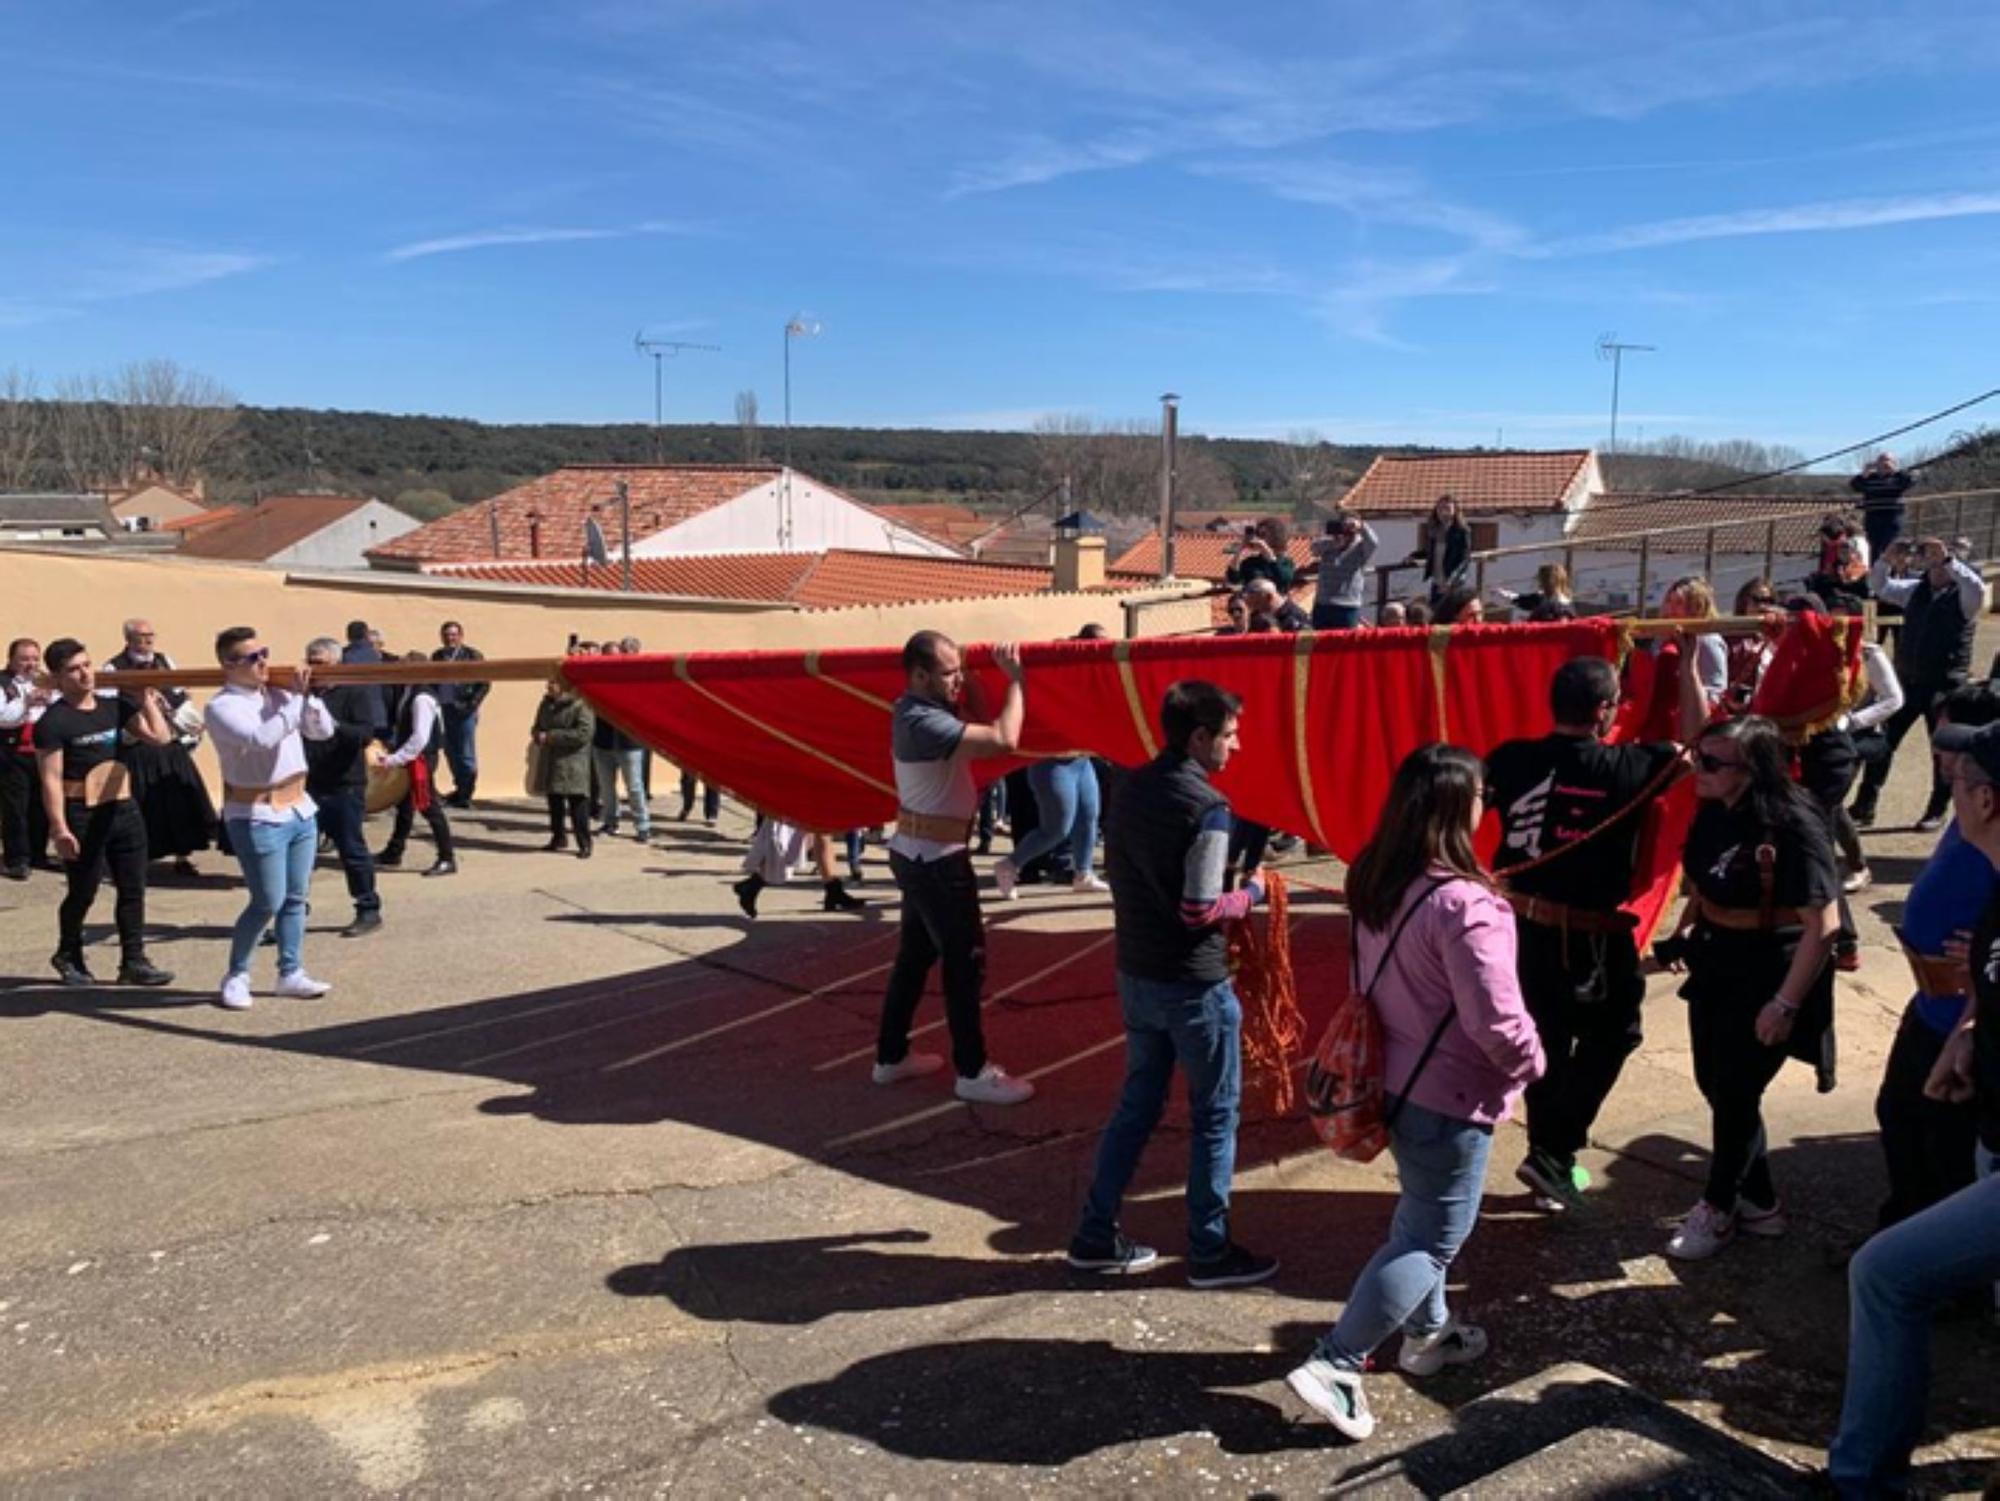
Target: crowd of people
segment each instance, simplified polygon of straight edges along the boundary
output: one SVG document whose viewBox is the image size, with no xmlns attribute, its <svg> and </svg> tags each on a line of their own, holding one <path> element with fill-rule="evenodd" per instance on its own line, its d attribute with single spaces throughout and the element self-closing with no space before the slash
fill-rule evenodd
<svg viewBox="0 0 2000 1501">
<path fill-rule="evenodd" d="M 1384 1120 L 1400 1191 L 1385 1241 L 1361 1270 L 1338 1321 L 1287 1378 L 1297 1395 L 1349 1438 L 1373 1432 L 1365 1375 L 1378 1348 L 1400 1332 L 1399 1368 L 1417 1377 L 1480 1358 L 1489 1339 L 1446 1300 L 1448 1272 L 1477 1225 L 1495 1127 L 1523 1109 L 1528 1149 L 1516 1175 L 1551 1216 L 1581 1210 L 1593 1185 L 1579 1157 L 1641 1036 L 1645 975 L 1631 915 L 1644 810 L 1691 770 L 1698 807 L 1681 853 L 1688 900 L 1652 953 L 1686 998 L 1693 1079 L 1711 1117 L 1707 1181 L 1662 1250 L 1695 1261 L 1789 1228 L 1764 1114 L 1766 1092 L 1790 1058 L 1833 1088 L 1834 984 L 1854 941 L 1845 899 L 1870 879 L 1858 850 L 1894 749 L 1920 717 L 1929 723 L 1936 775 L 1920 829 L 1944 828 L 1900 927 L 1915 986 L 1875 1099 L 1889 1186 L 1876 1233 L 1853 1256 L 1850 1377 L 1830 1474 L 1843 1493 L 1868 1496 L 1899 1482 L 1922 1430 L 1929 1325 L 1943 1301 L 1990 1294 L 2000 1269 L 2000 772 L 2000 691 L 1969 676 L 1984 583 L 1942 541 L 1889 538 L 1869 564 L 1868 588 L 1903 611 L 1893 653 L 1868 650 L 1869 699 L 1796 742 L 1747 708 L 1767 656 L 1699 629 L 1718 609 L 1706 579 L 1675 580 L 1664 613 L 1688 625 L 1657 664 L 1678 717 L 1670 738 L 1612 743 L 1626 683 L 1602 658 L 1573 659 L 1548 684 L 1552 732 L 1476 755 L 1448 744 L 1414 750 L 1400 766 L 1376 831 L 1348 874 L 1353 986 L 1380 1018 Z M 215 637 L 224 686 L 199 709 L 180 691 L 118 684 L 117 673 L 170 666 L 148 621 L 131 620 L 107 680 L 79 640 L 13 641 L 0 698 L 0 798 L 7 876 L 24 880 L 50 849 L 67 880 L 53 964 L 64 985 L 93 985 L 82 928 L 105 874 L 114 886 L 120 984 L 170 985 L 144 949 L 147 864 L 186 861 L 217 840 L 239 863 L 247 899 L 232 929 L 219 1004 L 248 1008 L 259 947 L 276 948 L 276 995 L 324 996 L 303 957 L 309 877 L 323 840 L 343 869 L 358 938 L 383 922 L 374 869 L 399 864 L 421 813 L 435 845 L 428 877 L 459 869 L 447 808 L 471 805 L 484 685 L 458 665 L 483 660 L 449 621 L 435 650 L 399 660 L 453 665 L 436 686 L 323 685 L 316 674 L 339 663 L 397 660 L 363 621 L 312 643 L 288 685 L 271 681 L 271 651 L 248 626 Z M 1266 899 L 1262 830 L 1235 817 L 1213 780 L 1238 748 L 1242 703 L 1216 684 L 1184 680 L 1158 706 L 1162 751 L 1104 798 L 1087 757 L 1039 762 L 1032 787 L 1042 822 L 995 874 L 1005 900 L 1029 864 L 1070 848 L 1075 890 L 1105 891 L 1093 869 L 1101 807 L 1127 1067 L 1067 1254 L 1081 1274 L 1129 1275 L 1160 1260 L 1121 1228 L 1120 1209 L 1179 1067 L 1188 1077 L 1187 1282 L 1208 1290 L 1263 1282 L 1279 1262 L 1234 1240 L 1228 1218 L 1242 1085 L 1242 1011 L 1230 980 L 1226 929 Z M 886 1088 L 941 1071 L 948 1060 L 910 1047 L 929 972 L 939 968 L 957 1098 L 1014 1107 L 1035 1091 L 987 1054 L 981 1019 L 987 951 L 977 872 L 982 798 L 973 763 L 1019 751 L 1029 680 L 1017 648 L 994 649 L 1007 691 L 997 706 L 971 700 L 960 647 L 940 632 L 910 638 L 888 735 L 898 806 L 887 859 L 902 901 L 871 1079 Z M 650 840 L 651 755 L 556 676 L 534 716 L 528 786 L 546 801 L 550 849 L 584 857 L 626 817 L 638 842 Z M 1225 630 L 1353 629 L 1377 535 L 1360 517 L 1339 516 L 1314 548 L 1319 581 L 1310 616 L 1290 601 L 1297 574 L 1282 537 L 1245 537 Z M 812 849 L 831 910 L 858 906 L 833 873 L 830 842 L 764 819 L 736 895 L 747 912 Z M 1447 497 L 1420 544 L 1436 620 L 1476 621 L 1482 602 L 1457 597 L 1469 543 Z M 372 764 L 406 775 L 389 843 L 372 855 L 363 833 Z M 1854 603 L 1755 581 L 1737 610 L 1828 614 Z M 1576 609 L 1568 578 L 1553 565 L 1513 607 L 1545 620 Z M 715 793 L 682 776 L 680 818 L 716 819 Z M 216 809 L 191 758 L 203 743 L 217 756 L 223 795 Z M 1474 850 L 1489 813 L 1500 835 L 1490 868 Z M 571 651 L 639 651 L 632 640 Z"/>
</svg>

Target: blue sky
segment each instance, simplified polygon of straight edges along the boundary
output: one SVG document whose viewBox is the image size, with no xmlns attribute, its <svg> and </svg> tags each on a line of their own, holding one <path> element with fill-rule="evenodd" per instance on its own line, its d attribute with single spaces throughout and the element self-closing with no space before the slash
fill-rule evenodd
<svg viewBox="0 0 2000 1501">
<path fill-rule="evenodd" d="M 794 346 L 794 414 L 800 423 L 1026 426 L 1044 412 L 1150 418 L 1161 390 L 1181 391 L 1189 429 L 1259 436 L 1313 428 L 1334 439 L 1554 446 L 1602 439 L 1610 376 L 1591 348 L 1605 330 L 1661 349 L 1627 361 L 1623 433 L 1761 438 L 1814 449 L 1861 437 L 1993 385 L 2000 304 L 2000 6 L 1840 0 L 1558 4 L 1460 0 L 1239 6 L 1040 0 L 914 4 L 700 0 L 103 3 L 0 0 L 0 57 L 12 95 L 1 156 L 0 361 L 53 379 L 163 355 L 222 379 L 248 401 L 531 420 L 646 420 L 653 388 L 633 332 L 723 345 L 667 365 L 669 420 L 727 422 L 742 388 L 777 418 L 785 319 L 809 311 L 825 331 Z"/>
</svg>

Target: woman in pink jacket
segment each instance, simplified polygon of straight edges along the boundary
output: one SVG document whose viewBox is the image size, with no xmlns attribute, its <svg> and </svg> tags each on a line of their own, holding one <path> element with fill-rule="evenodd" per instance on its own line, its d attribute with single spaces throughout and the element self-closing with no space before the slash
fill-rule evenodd
<svg viewBox="0 0 2000 1501">
<path fill-rule="evenodd" d="M 1350 1439 L 1366 1439 L 1375 1428 L 1361 1379 L 1368 1358 L 1392 1333 L 1403 1332 L 1399 1367 L 1416 1376 L 1479 1358 L 1488 1346 L 1483 1330 L 1459 1321 L 1446 1307 L 1446 1272 L 1476 1224 L 1495 1123 L 1506 1119 L 1524 1087 L 1543 1073 L 1545 1055 L 1517 985 L 1515 917 L 1474 854 L 1473 835 L 1483 813 L 1482 763 L 1460 747 L 1432 744 L 1409 755 L 1399 769 L 1375 835 L 1351 869 L 1346 892 L 1353 918 L 1356 984 L 1371 995 L 1385 1038 L 1385 1108 L 1401 1192 L 1387 1240 L 1362 1270 L 1339 1321 L 1287 1382 L 1300 1397 Z"/>
</svg>

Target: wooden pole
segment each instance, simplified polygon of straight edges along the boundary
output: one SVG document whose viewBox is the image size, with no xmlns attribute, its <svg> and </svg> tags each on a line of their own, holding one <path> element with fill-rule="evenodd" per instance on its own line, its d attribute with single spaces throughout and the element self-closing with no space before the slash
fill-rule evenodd
<svg viewBox="0 0 2000 1501">
<path fill-rule="evenodd" d="M 376 684 L 385 685 L 487 682 L 545 682 L 562 668 L 563 658 L 505 658 L 476 661 L 442 661 L 327 664 L 313 668 L 313 681 L 323 684 Z M 98 678 L 106 687 L 125 688 L 148 687 L 219 688 L 225 680 L 220 666 L 176 668 L 118 672 L 100 668 Z M 272 665 L 269 679 L 278 686 L 287 686 L 295 677 L 296 665 Z"/>
</svg>

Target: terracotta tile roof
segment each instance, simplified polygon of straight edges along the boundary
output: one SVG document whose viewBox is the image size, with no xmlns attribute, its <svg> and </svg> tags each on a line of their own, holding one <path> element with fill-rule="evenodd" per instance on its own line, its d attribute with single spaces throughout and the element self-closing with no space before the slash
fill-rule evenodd
<svg viewBox="0 0 2000 1501">
<path fill-rule="evenodd" d="M 252 508 L 224 514 L 222 520 L 183 530 L 180 551 L 187 556 L 240 561 L 265 561 L 277 553 L 309 537 L 371 502 L 368 497 L 304 495 L 267 497 Z"/>
<path fill-rule="evenodd" d="M 494 559 L 490 516 L 498 515 L 501 558 L 531 558 L 529 512 L 539 514 L 540 552 L 543 558 L 570 560 L 583 554 L 585 523 L 595 506 L 609 537 L 616 527 L 614 487 L 622 479 L 629 486 L 635 542 L 730 501 L 780 475 L 776 465 L 606 465 L 571 465 L 460 510 L 371 550 L 369 557 L 423 564 Z"/>
<path fill-rule="evenodd" d="M 1347 509 L 1366 516 L 1428 512 L 1442 494 L 1452 494 L 1466 514 L 1560 510 L 1591 455 L 1588 449 L 1415 457 L 1378 456 L 1340 503 Z"/>
<path fill-rule="evenodd" d="M 812 553 L 776 553 L 634 558 L 632 566 L 635 592 L 717 599 L 785 601 L 819 557 Z M 424 571 L 444 576 L 528 586 L 619 590 L 623 581 L 620 563 L 590 567 L 586 576 L 580 560 L 524 560 L 431 565 Z"/>
<path fill-rule="evenodd" d="M 810 610 L 1047 592 L 1054 582 L 1051 569 L 846 550 L 832 550 L 822 553 L 750 554 L 634 559 L 633 580 L 636 592 L 704 598 L 788 602 Z M 442 576 L 541 587 L 584 587 L 586 582 L 579 562 L 543 560 L 433 565 L 425 570 Z M 621 585 L 621 570 L 615 563 L 589 569 L 587 587 L 615 592 Z M 1146 579 L 1108 579 L 1105 593 L 1142 586 Z"/>
<path fill-rule="evenodd" d="M 1176 571 L 1182 578 L 1201 578 L 1222 581 L 1241 541 L 1239 532 L 1176 529 Z M 1161 540 L 1157 529 L 1143 536 L 1109 565 L 1111 571 L 1157 576 L 1161 560 Z M 1300 568 L 1311 562 L 1310 539 L 1302 535 L 1290 538 L 1286 552 Z"/>
<path fill-rule="evenodd" d="M 1761 553 L 1767 545 L 1768 518 L 1779 516 L 1774 546 L 1780 555 L 1817 554 L 1819 524 L 1826 513 L 1854 514 L 1848 495 L 1728 494 L 1705 496 L 1608 492 L 1592 498 L 1568 538 L 1573 544 L 1587 546 L 1605 538 L 1686 525 L 1718 526 L 1714 543 L 1719 552 Z M 1652 536 L 1652 553 L 1704 555 L 1708 544 L 1705 531 Z M 1612 551 L 1637 551 L 1638 541 L 1608 544 Z"/>
<path fill-rule="evenodd" d="M 996 524 L 996 517 L 982 514 L 966 506 L 936 503 L 917 504 L 877 504 L 871 509 L 890 520 L 962 551 Z"/>
<path fill-rule="evenodd" d="M 163 519 L 156 529 L 164 531 L 185 531 L 227 521 L 242 513 L 242 507 L 218 506 L 193 515 Z"/>
</svg>

